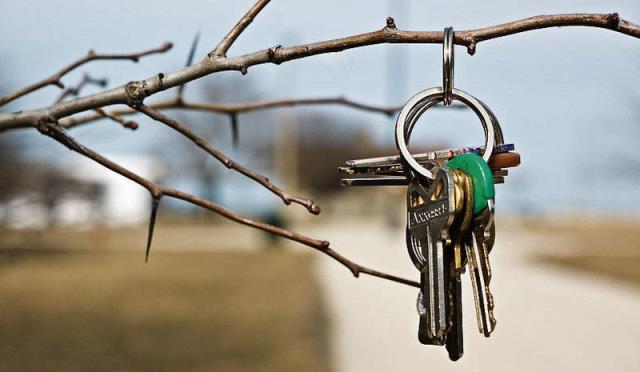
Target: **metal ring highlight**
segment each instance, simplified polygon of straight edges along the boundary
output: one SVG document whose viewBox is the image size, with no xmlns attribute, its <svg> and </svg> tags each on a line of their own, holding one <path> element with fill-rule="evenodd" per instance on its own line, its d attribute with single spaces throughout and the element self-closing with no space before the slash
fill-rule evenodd
<svg viewBox="0 0 640 372">
<path fill-rule="evenodd" d="M 500 145 L 504 144 L 504 139 L 502 130 L 500 124 L 495 115 L 489 107 L 482 101 L 478 100 L 483 106 L 487 111 L 491 117 L 491 123 L 493 128 L 494 134 L 494 147 Z M 413 116 L 408 116 L 405 125 L 405 140 L 408 144 L 409 139 L 417 121 L 413 119 Z M 416 110 L 411 111 L 412 115 L 416 115 L 419 117 L 427 110 L 438 102 L 432 102 L 434 103 L 420 105 L 420 107 Z M 484 134 L 486 139 L 488 135 L 488 128 L 484 126 L 483 127 Z"/>
<path fill-rule="evenodd" d="M 451 104 L 453 100 L 452 93 L 454 82 L 454 38 L 453 27 L 445 27 L 443 35 L 443 78 L 444 104 L 446 106 Z"/>
<path fill-rule="evenodd" d="M 396 144 L 401 158 L 407 167 L 412 171 L 428 179 L 434 180 L 434 176 L 432 171 L 435 165 L 429 169 L 418 163 L 411 154 L 407 146 L 410 132 L 419 118 L 426 110 L 444 99 L 444 90 L 440 87 L 435 87 L 423 91 L 412 97 L 405 105 L 398 116 L 396 123 L 395 134 Z M 492 120 L 492 115 L 482 102 L 469 94 L 463 91 L 454 88 L 451 93 L 453 98 L 463 103 L 473 110 L 479 118 L 485 130 L 485 151 L 483 155 L 483 159 L 488 162 L 496 142 L 496 135 Z"/>
</svg>

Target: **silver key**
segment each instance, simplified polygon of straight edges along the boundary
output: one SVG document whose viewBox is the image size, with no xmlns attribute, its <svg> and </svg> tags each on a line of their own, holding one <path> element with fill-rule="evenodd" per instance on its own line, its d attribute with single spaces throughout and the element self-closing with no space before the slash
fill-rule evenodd
<svg viewBox="0 0 640 372">
<path fill-rule="evenodd" d="M 432 171 L 436 177 L 427 190 L 419 181 L 413 179 L 408 191 L 408 230 L 413 242 L 408 248 L 414 264 L 419 268 L 419 263 L 425 263 L 421 270 L 421 285 L 422 299 L 426 315 L 420 319 L 419 340 L 424 343 L 444 345 L 449 324 L 448 319 L 449 302 L 447 294 L 448 282 L 450 276 L 445 267 L 445 246 L 451 241 L 448 231 L 454 217 L 455 204 L 453 198 L 453 178 L 450 172 L 435 166 Z"/>
<path fill-rule="evenodd" d="M 493 244 L 495 231 L 493 225 L 493 201 L 490 206 L 478 215 L 474 217 L 470 233 L 465 244 L 469 269 L 473 288 L 479 331 L 488 338 L 495 328 L 496 322 L 494 314 L 494 299 L 489 287 L 491 279 L 491 269 L 489 261 L 489 253 Z"/>
<path fill-rule="evenodd" d="M 472 152 L 480 155 L 484 154 L 484 146 L 478 146 L 476 147 L 469 147 L 454 149 L 447 149 L 415 154 L 413 156 L 419 163 L 428 162 L 434 160 L 448 160 L 461 153 Z M 372 168 L 375 167 L 384 167 L 397 165 L 401 165 L 402 161 L 400 155 L 390 155 L 381 157 L 346 160 L 344 169 Z M 502 153 L 516 150 L 514 144 L 504 144 L 502 139 L 496 139 L 496 146 L 494 149 L 493 153 Z"/>
</svg>

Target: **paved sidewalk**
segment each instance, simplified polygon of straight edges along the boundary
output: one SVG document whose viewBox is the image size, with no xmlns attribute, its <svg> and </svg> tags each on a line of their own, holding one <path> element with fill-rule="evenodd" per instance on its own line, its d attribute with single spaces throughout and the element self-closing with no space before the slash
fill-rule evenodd
<svg viewBox="0 0 640 372">
<path fill-rule="evenodd" d="M 468 275 L 463 276 L 465 355 L 459 362 L 451 363 L 444 348 L 421 345 L 417 339 L 416 290 L 367 276 L 355 280 L 343 266 L 322 257 L 318 259 L 318 276 L 323 286 L 332 322 L 331 338 L 336 372 L 387 371 L 445 371 L 454 370 L 477 371 L 640 371 L 640 321 L 640 294 L 636 288 L 585 274 L 561 271 L 535 263 L 529 258 L 536 249 L 553 250 L 559 243 L 522 230 L 499 229 L 499 235 L 491 257 L 494 270 L 492 288 L 496 301 L 497 328 L 491 338 L 486 339 L 478 333 Z M 392 273 L 417 278 L 417 272 L 411 264 L 404 246 L 403 232 L 400 228 L 390 229 L 378 221 L 367 221 L 369 223 L 325 225 L 306 232 L 331 240 L 333 247 L 348 257 L 366 265 Z"/>
</svg>

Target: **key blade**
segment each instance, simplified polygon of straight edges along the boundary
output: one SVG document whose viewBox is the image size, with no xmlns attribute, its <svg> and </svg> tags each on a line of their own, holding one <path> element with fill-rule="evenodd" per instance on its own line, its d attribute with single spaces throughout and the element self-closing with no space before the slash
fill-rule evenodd
<svg viewBox="0 0 640 372">
<path fill-rule="evenodd" d="M 451 292 L 452 300 L 452 324 L 448 336 L 447 334 L 446 347 L 450 360 L 455 361 L 459 360 L 463 355 L 464 350 L 463 341 L 463 328 L 462 305 L 462 287 L 460 275 L 458 274 L 453 278 Z"/>
<path fill-rule="evenodd" d="M 469 270 L 469 274 L 471 279 L 474 297 L 474 301 L 479 332 L 487 336 L 488 326 L 489 325 L 487 313 L 485 305 L 485 293 L 483 287 L 482 275 L 481 275 L 478 262 L 479 258 L 477 250 L 474 246 L 475 242 L 472 236 L 465 244 L 467 255 Z"/>
<path fill-rule="evenodd" d="M 493 214 L 491 210 L 486 210 L 479 218 L 483 221 L 488 221 L 492 224 L 487 225 L 482 222 L 476 224 L 474 228 L 474 235 L 478 249 L 479 262 L 479 266 L 481 270 L 486 302 L 487 322 L 489 325 L 488 334 L 485 333 L 486 336 L 494 331 L 497 322 L 494 313 L 494 297 L 490 290 L 490 285 L 492 274 L 489 258 L 489 254 L 494 240 L 493 236 L 489 236 L 495 231 L 493 228 Z M 485 215 L 489 212 L 490 216 Z"/>
<path fill-rule="evenodd" d="M 447 149 L 415 154 L 413 157 L 418 161 L 425 161 L 442 159 L 445 160 L 450 159 L 457 155 L 464 153 L 471 152 L 475 153 L 481 156 L 484 154 L 484 146 L 479 146 L 475 147 L 467 147 L 455 149 Z M 401 164 L 401 159 L 399 155 L 391 155 L 387 156 L 347 160 L 344 164 L 350 168 L 361 168 L 383 166 L 394 164 Z M 493 154 L 500 154 L 515 151 L 515 147 L 514 144 L 497 144 L 494 148 Z M 518 156 L 518 163 L 519 161 L 519 154 Z"/>
<path fill-rule="evenodd" d="M 443 271 L 443 248 L 441 244 L 432 242 L 428 237 L 427 258 L 427 265 L 422 269 L 423 287 L 422 291 L 425 303 L 427 331 L 424 343 L 439 345 L 444 345 L 446 341 L 447 325 L 447 317 L 445 305 L 445 277 Z"/>
<path fill-rule="evenodd" d="M 408 229 L 411 235 L 419 244 L 422 250 L 422 255 L 426 260 L 426 264 L 421 271 L 421 290 L 423 294 L 426 316 L 421 318 L 421 326 L 419 332 L 419 339 L 424 343 L 444 345 L 448 331 L 447 300 L 448 302 L 447 290 L 450 277 L 446 271 L 445 256 L 444 248 L 449 238 L 448 231 L 454 216 L 455 202 L 453 198 L 454 183 L 452 174 L 447 170 L 440 168 L 435 168 L 435 179 L 426 187 L 418 180 L 413 180 L 408 189 Z"/>
<path fill-rule="evenodd" d="M 346 187 L 357 186 L 405 186 L 410 182 L 404 177 L 371 177 L 369 178 L 347 178 L 341 179 L 341 185 Z"/>
<path fill-rule="evenodd" d="M 495 328 L 496 322 L 493 311 L 494 307 L 494 299 L 489 287 L 489 284 L 491 280 L 491 271 L 488 258 L 488 250 L 485 241 L 485 230 L 484 226 L 474 228 L 473 237 L 474 235 L 475 253 L 475 260 L 480 275 L 477 279 L 479 280 L 478 287 L 482 294 L 483 302 L 479 305 L 482 305 L 482 309 L 484 332 L 485 337 L 489 337 Z"/>
</svg>

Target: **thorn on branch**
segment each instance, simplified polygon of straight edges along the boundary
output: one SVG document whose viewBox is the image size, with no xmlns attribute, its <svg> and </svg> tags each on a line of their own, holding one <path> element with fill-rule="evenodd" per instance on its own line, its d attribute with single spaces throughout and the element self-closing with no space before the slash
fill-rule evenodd
<svg viewBox="0 0 640 372">
<path fill-rule="evenodd" d="M 265 177 L 255 172 L 250 169 L 235 162 L 210 144 L 203 138 L 194 133 L 194 132 L 179 122 L 152 108 L 142 104 L 134 109 L 140 112 L 155 120 L 165 124 L 187 138 L 197 146 L 225 165 L 228 169 L 233 169 L 242 174 L 252 179 L 266 188 L 282 199 L 285 192 L 273 184 Z M 297 197 L 290 200 L 302 205 L 306 205 L 313 202 L 303 198 Z"/>
<path fill-rule="evenodd" d="M 231 130 L 232 141 L 232 145 L 234 150 L 237 149 L 239 141 L 239 130 L 238 126 L 237 113 L 234 112 L 229 114 Z"/>
<path fill-rule="evenodd" d="M 393 17 L 387 17 L 386 22 L 386 27 L 390 29 L 397 29 L 397 27 L 395 23 L 395 21 Z"/>
<path fill-rule="evenodd" d="M 194 37 L 187 58 L 185 65 L 185 67 L 188 67 L 192 65 L 196 49 L 199 42 L 200 35 L 200 31 L 198 31 Z M 179 102 L 182 102 L 183 92 L 184 92 L 185 84 L 181 84 L 178 88 L 175 99 Z"/>
<path fill-rule="evenodd" d="M 152 195 L 152 200 L 150 218 L 149 222 L 147 243 L 145 253 L 145 263 L 148 262 L 154 230 L 156 221 L 157 213 L 159 207 L 162 194 L 157 195 Z"/>
</svg>

